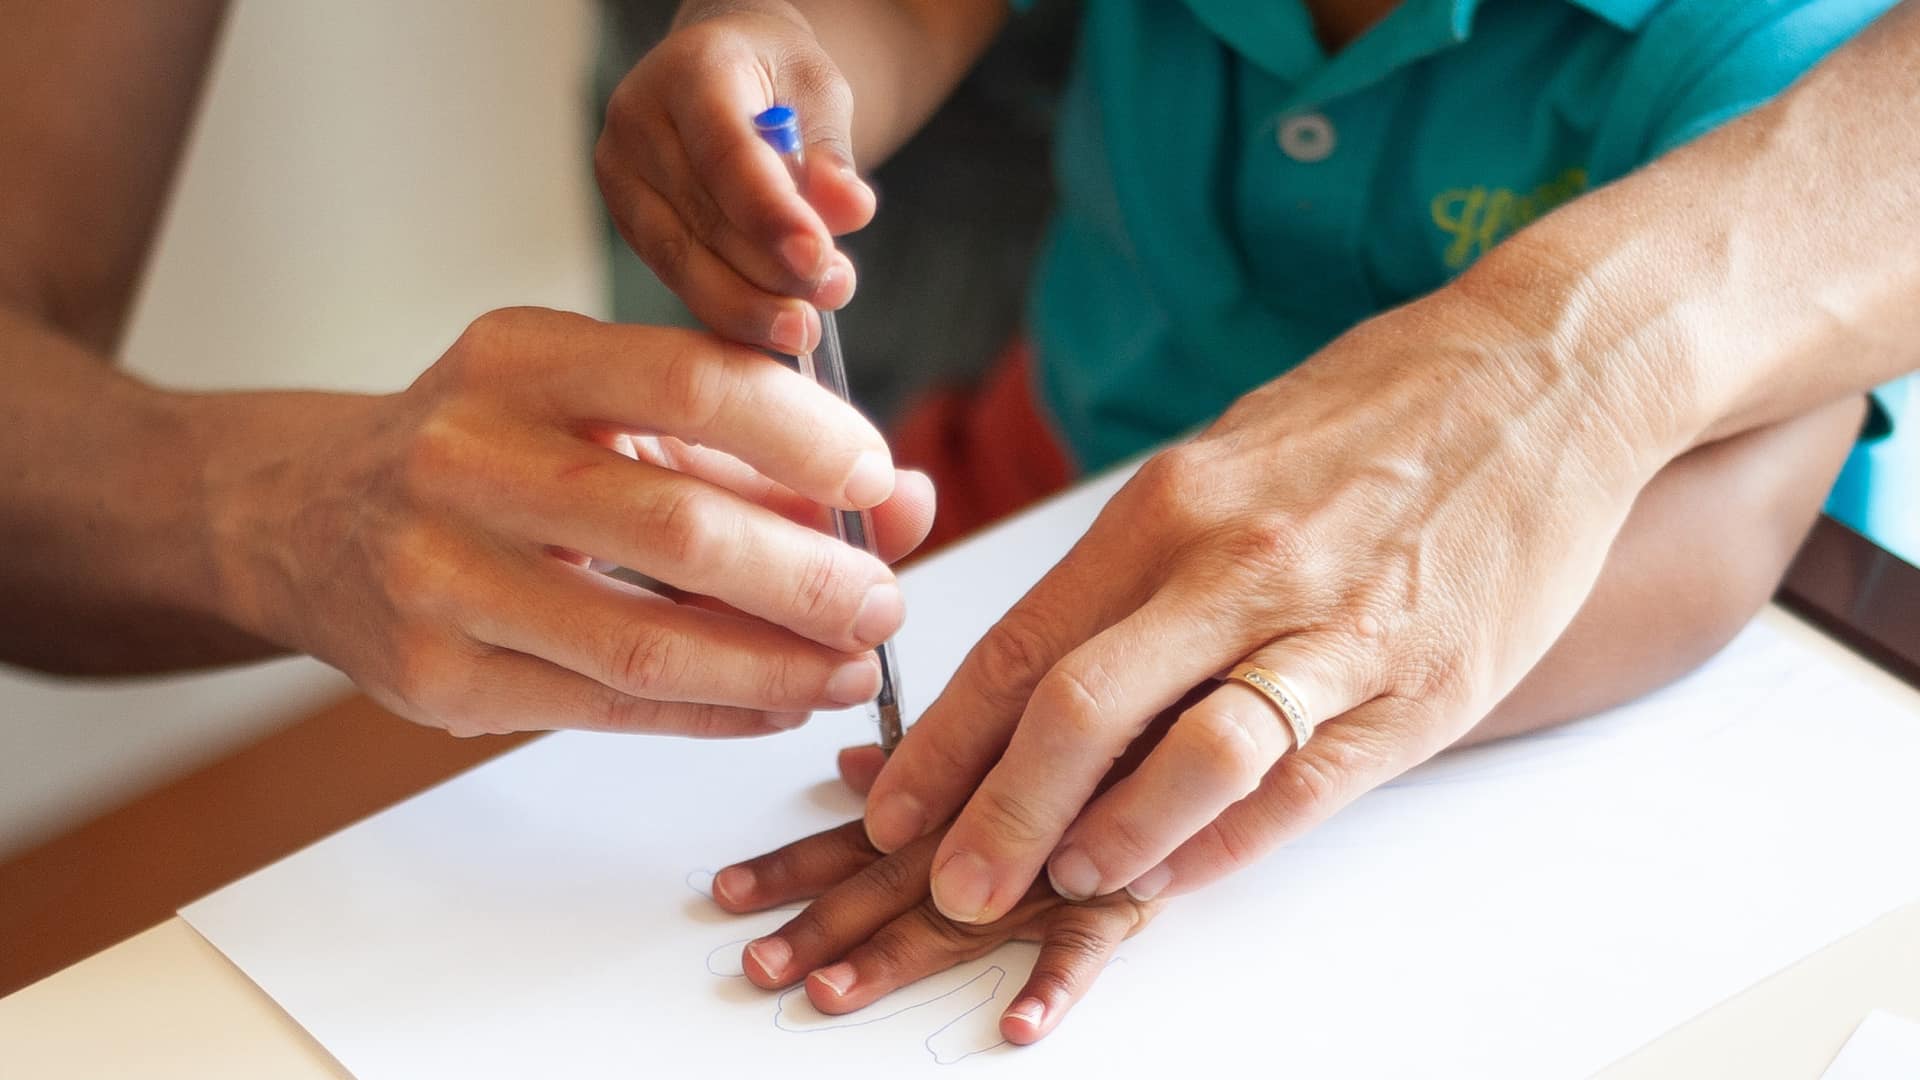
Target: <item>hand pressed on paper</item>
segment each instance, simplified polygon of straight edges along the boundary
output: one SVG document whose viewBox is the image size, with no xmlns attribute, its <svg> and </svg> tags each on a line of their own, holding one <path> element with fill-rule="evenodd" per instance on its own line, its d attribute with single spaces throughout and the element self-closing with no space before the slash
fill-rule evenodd
<svg viewBox="0 0 1920 1080">
<path fill-rule="evenodd" d="M 982 638 L 873 783 L 866 819 L 871 839 L 881 850 L 900 850 L 945 822 L 933 862 L 932 899 L 955 922 L 993 924 L 1022 902 L 1042 870 L 1063 897 L 1175 895 L 1242 866 L 1459 738 L 1528 671 L 1583 604 L 1640 487 L 1664 459 L 1628 435 L 1641 416 L 1564 373 L 1549 347 L 1493 307 L 1461 294 L 1427 299 L 1360 325 L 1299 368 L 1242 398 L 1197 437 L 1148 459 L 1072 550 Z M 1275 671 L 1299 690 L 1319 731 L 1298 748 L 1273 704 L 1241 682 L 1211 683 L 1244 661 Z M 1213 688 L 1181 715 L 1134 773 L 1101 794 L 1096 785 L 1157 714 L 1199 685 Z"/>
<path fill-rule="evenodd" d="M 1123 894 L 1082 903 L 1064 901 L 1043 884 L 1031 888 L 1004 917 L 988 925 L 966 925 L 947 920 L 930 902 L 927 879 L 938 835 L 925 837 L 890 855 L 882 855 L 867 842 L 862 822 L 854 821 L 720 871 L 713 880 L 713 899 L 728 911 L 749 914 L 803 898 L 818 898 L 781 928 L 746 945 L 741 968 L 755 985 L 774 990 L 804 981 L 807 999 L 823 1013 L 840 1014 L 863 1008 L 902 986 L 982 956 L 1010 940 L 1037 941 L 1041 949 L 1031 974 L 1000 1022 L 1001 1034 L 1011 1043 L 1032 1043 L 1055 1028 L 1106 967 L 1119 943 L 1144 927 L 1158 909 L 1158 902 L 1138 902 Z"/>
</svg>

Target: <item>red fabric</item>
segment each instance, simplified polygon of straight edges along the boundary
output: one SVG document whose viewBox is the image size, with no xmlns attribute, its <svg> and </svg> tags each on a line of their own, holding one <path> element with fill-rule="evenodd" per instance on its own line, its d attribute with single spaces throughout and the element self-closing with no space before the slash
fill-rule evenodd
<svg viewBox="0 0 1920 1080">
<path fill-rule="evenodd" d="M 891 443 L 897 465 L 926 471 L 934 482 L 937 499 L 936 520 L 921 552 L 931 551 L 1065 488 L 1073 476 L 1070 460 L 1032 393 L 1030 348 L 1024 340 L 1017 340 L 1004 351 L 981 386 L 962 390 L 948 389 L 928 393 L 909 406 L 893 429 Z"/>
</svg>

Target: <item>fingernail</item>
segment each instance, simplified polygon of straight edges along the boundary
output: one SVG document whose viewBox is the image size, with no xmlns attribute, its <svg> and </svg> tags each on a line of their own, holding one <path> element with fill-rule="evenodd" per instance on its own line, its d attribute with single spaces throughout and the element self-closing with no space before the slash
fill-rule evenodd
<svg viewBox="0 0 1920 1080">
<path fill-rule="evenodd" d="M 784 308 L 773 319 L 769 333 L 769 340 L 776 349 L 791 355 L 797 355 L 806 352 L 806 321 L 804 315 L 798 311 Z"/>
<path fill-rule="evenodd" d="M 881 674 L 877 658 L 870 655 L 844 664 L 834 671 L 826 683 L 825 692 L 832 701 L 845 705 L 860 704 L 873 698 L 879 690 Z"/>
<path fill-rule="evenodd" d="M 892 852 L 919 837 L 927 827 L 926 811 L 922 803 L 910 794 L 892 793 L 879 800 L 869 811 L 866 819 L 869 838 L 875 848 L 883 852 Z"/>
<path fill-rule="evenodd" d="M 821 245 L 815 237 L 808 235 L 795 235 L 781 242 L 780 247 L 783 258 L 792 272 L 804 281 L 812 282 L 820 272 L 823 253 Z"/>
<path fill-rule="evenodd" d="M 1039 999 L 1029 997 L 1019 1001 L 1006 1012 L 1006 1018 L 1019 1020 L 1034 1028 L 1040 1027 L 1045 1013 L 1044 1005 Z"/>
<path fill-rule="evenodd" d="M 950 920 L 973 925 L 983 920 L 991 894 L 991 882 L 987 865 L 983 859 L 970 852 L 960 852 L 948 858 L 935 872 L 931 881 L 932 898 L 937 909 Z"/>
<path fill-rule="evenodd" d="M 817 307 L 827 310 L 836 310 L 844 306 L 851 299 L 852 287 L 852 273 L 848 267 L 836 261 L 827 269 L 813 293 L 812 300 Z"/>
<path fill-rule="evenodd" d="M 852 988 L 856 980 L 856 972 L 850 963 L 842 962 L 811 973 L 810 978 L 818 981 L 834 992 L 836 996 L 845 997 Z"/>
<path fill-rule="evenodd" d="M 771 936 L 748 943 L 746 953 L 769 979 L 778 980 L 784 978 L 784 970 L 792 958 L 792 948 L 780 938 Z"/>
<path fill-rule="evenodd" d="M 810 719 L 811 713 L 806 711 L 796 712 L 774 712 L 766 714 L 769 724 L 780 730 L 791 730 L 802 726 Z"/>
<path fill-rule="evenodd" d="M 904 618 L 904 602 L 899 588 L 891 583 L 873 586 L 868 592 L 856 616 L 853 627 L 854 637 L 859 641 L 875 645 L 885 640 L 899 628 Z"/>
<path fill-rule="evenodd" d="M 1099 889 L 1101 882 L 1100 872 L 1081 849 L 1069 847 L 1059 852 L 1048 862 L 1048 875 L 1054 891 L 1068 900 L 1081 901 L 1092 897 Z"/>
<path fill-rule="evenodd" d="M 856 460 L 843 489 L 846 500 L 858 508 L 869 508 L 882 503 L 892 494 L 896 479 L 891 457 L 885 451 L 864 451 Z"/>
<path fill-rule="evenodd" d="M 744 867 L 736 866 L 723 869 L 714 877 L 713 890 L 717 897 L 730 904 L 738 906 L 745 903 L 755 884 L 755 877 L 752 871 Z"/>
<path fill-rule="evenodd" d="M 1173 873 L 1167 864 L 1162 863 L 1142 875 L 1127 887 L 1126 891 L 1134 900 L 1143 902 L 1151 900 L 1165 890 L 1172 880 Z"/>
<path fill-rule="evenodd" d="M 842 182 L 853 186 L 857 190 L 863 189 L 871 197 L 877 198 L 877 191 L 869 181 L 865 178 L 850 164 L 842 163 L 838 169 Z"/>
</svg>

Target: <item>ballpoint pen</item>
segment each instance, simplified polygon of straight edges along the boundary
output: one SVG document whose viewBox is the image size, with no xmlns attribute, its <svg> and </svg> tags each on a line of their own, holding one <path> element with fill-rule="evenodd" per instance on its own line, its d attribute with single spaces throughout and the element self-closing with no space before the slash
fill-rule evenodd
<svg viewBox="0 0 1920 1080">
<path fill-rule="evenodd" d="M 822 329 L 820 345 L 811 353 L 795 357 L 801 372 L 843 400 L 850 400 L 850 389 L 834 313 L 823 310 L 818 312 Z M 871 709 L 877 720 L 881 750 L 890 754 L 903 735 L 896 645 L 891 640 L 880 643 L 875 650 L 881 666 L 881 685 Z M 794 180 L 804 195 L 805 186 L 804 149 L 797 115 L 791 107 L 776 105 L 758 114 L 753 121 L 757 132 L 784 160 Z M 832 512 L 836 532 L 842 541 L 877 555 L 877 547 L 870 513 L 865 510 L 836 510 Z"/>
</svg>

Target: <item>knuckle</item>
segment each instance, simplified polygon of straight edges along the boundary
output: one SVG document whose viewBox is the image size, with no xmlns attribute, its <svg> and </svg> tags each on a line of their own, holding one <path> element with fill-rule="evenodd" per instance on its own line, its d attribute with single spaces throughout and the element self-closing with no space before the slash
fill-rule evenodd
<svg viewBox="0 0 1920 1080">
<path fill-rule="evenodd" d="M 739 380 L 724 354 L 715 350 L 705 338 L 695 337 L 689 339 L 666 360 L 659 379 L 662 391 L 677 418 L 691 437 L 710 430 L 735 401 Z"/>
<path fill-rule="evenodd" d="M 1074 961 L 1096 961 L 1104 957 L 1110 943 L 1110 938 L 1088 918 L 1062 918 L 1047 930 L 1047 943 L 1057 951 Z"/>
<path fill-rule="evenodd" d="M 1137 497 L 1144 500 L 1156 519 L 1174 524 L 1190 520 L 1204 502 L 1204 480 L 1209 471 L 1200 459 L 1202 452 L 1189 442 L 1161 451 L 1143 464 L 1129 486 L 1137 489 Z"/>
<path fill-rule="evenodd" d="M 931 727 L 924 720 L 907 729 L 909 741 L 902 742 L 901 760 L 909 760 L 920 778 L 948 778 L 978 776 L 982 768 L 965 750 L 972 735 L 963 725 L 964 719 L 957 717 L 955 723 L 940 724 L 937 719 Z M 903 781 L 905 785 L 911 787 L 912 781 Z M 917 739 L 912 738 L 915 732 L 921 733 Z M 876 787 L 882 782 L 876 779 Z"/>
<path fill-rule="evenodd" d="M 700 488 L 688 485 L 662 494 L 650 508 L 650 541 L 670 563 L 685 570 L 700 572 L 710 568 L 732 539 L 725 523 L 728 517 L 716 496 Z"/>
<path fill-rule="evenodd" d="M 1307 561 L 1312 553 L 1311 539 L 1301 525 L 1288 515 L 1272 513 L 1255 513 L 1241 516 L 1226 528 L 1221 539 L 1223 554 L 1232 565 L 1257 572 L 1295 569 Z"/>
<path fill-rule="evenodd" d="M 665 706 L 649 703 L 645 711 L 647 716 L 656 718 L 661 716 L 663 709 L 677 714 L 678 719 L 665 728 L 699 738 L 732 738 L 763 733 L 765 729 L 754 721 L 755 714 L 726 707 L 707 704 L 674 704 Z M 633 724 L 628 730 L 646 730 L 649 725 Z M 663 726 L 655 722 L 652 727 Z"/>
<path fill-rule="evenodd" d="M 900 920 L 887 924 L 873 934 L 861 949 L 868 966 L 888 975 L 914 970 L 921 966 L 919 959 L 933 943 L 928 937 L 917 936 L 906 929 L 909 924 Z"/>
<path fill-rule="evenodd" d="M 812 694 L 821 687 L 821 678 L 812 667 L 788 655 L 768 654 L 761 661 L 763 669 L 758 680 L 761 701 L 771 708 L 812 704 Z"/>
<path fill-rule="evenodd" d="M 1165 852 L 1164 846 L 1149 830 L 1145 823 L 1130 813 L 1115 813 L 1096 827 L 1088 829 L 1083 842 L 1098 866 L 1129 866 L 1157 861 Z"/>
<path fill-rule="evenodd" d="M 400 528 L 390 536 L 383 561 L 382 585 L 388 608 L 404 618 L 434 620 L 446 613 L 458 575 L 453 559 L 438 536 L 427 527 L 414 526 Z"/>
<path fill-rule="evenodd" d="M 1071 997 L 1075 985 L 1070 973 L 1066 968 L 1066 957 L 1058 957 L 1050 964 L 1036 964 L 1029 977 L 1027 985 L 1033 995 L 1044 1001 L 1058 1000 Z"/>
<path fill-rule="evenodd" d="M 712 199 L 702 194 L 682 199 L 681 216 L 690 237 L 702 247 L 713 250 L 720 247 L 730 226 L 725 213 Z M 716 171 L 732 168 L 725 160 L 718 160 L 702 167 Z M 721 159 L 732 156 L 724 151 L 709 156 Z"/>
<path fill-rule="evenodd" d="M 1056 666 L 1040 679 L 1032 695 L 1030 707 L 1035 716 L 1043 719 L 1062 739 L 1077 745 L 1097 740 L 1105 731 L 1105 717 L 1117 706 L 1117 688 L 1097 667 L 1063 664 Z"/>
<path fill-rule="evenodd" d="M 814 113 L 843 118 L 852 112 L 854 102 L 851 90 L 835 64 L 824 53 L 809 49 L 788 56 L 782 64 L 782 78 L 790 87 L 796 98 L 809 102 Z"/>
<path fill-rule="evenodd" d="M 473 320 L 462 333 L 453 351 L 461 355 L 468 366 L 474 361 L 511 355 L 536 316 L 530 308 L 502 308 L 485 312 Z"/>
<path fill-rule="evenodd" d="M 1337 766 L 1324 762 L 1314 753 L 1291 754 L 1284 771 L 1285 781 L 1283 791 L 1288 816 L 1322 817 L 1338 804 L 1347 786 Z"/>
<path fill-rule="evenodd" d="M 1186 755 L 1195 770 L 1210 787 L 1232 791 L 1237 800 L 1256 788 L 1268 765 L 1260 740 L 1250 728 L 1248 718 L 1238 710 L 1217 706 L 1201 705 L 1190 710 L 1183 719 L 1181 728 L 1186 745 Z"/>
<path fill-rule="evenodd" d="M 662 283 L 674 289 L 685 282 L 692 246 L 690 238 L 677 223 L 667 224 L 657 219 L 637 229 L 632 239 L 635 253 Z"/>
<path fill-rule="evenodd" d="M 847 600 L 850 593 L 851 575 L 832 545 L 821 542 L 811 544 L 811 550 L 804 555 L 798 572 L 793 579 L 793 608 L 809 620 L 815 622 L 827 621 L 840 610 L 849 606 Z M 853 612 L 846 611 L 847 620 L 851 619 Z"/>
<path fill-rule="evenodd" d="M 1003 785 L 989 784 L 979 788 L 969 809 L 982 830 L 1001 845 L 1025 847 L 1050 842 L 1054 836 L 1054 829 L 1043 810 L 1019 792 L 1009 790 Z"/>
<path fill-rule="evenodd" d="M 592 695 L 586 707 L 582 725 L 586 730 L 601 731 L 630 731 L 640 727 L 641 714 L 637 709 L 641 701 L 612 687 L 608 687 Z"/>
<path fill-rule="evenodd" d="M 1031 605 L 1021 605 L 1009 612 L 976 645 L 969 660 L 981 686 L 996 705 L 1008 708 L 1021 708 L 1052 663 L 1052 634 L 1043 618 Z"/>
<path fill-rule="evenodd" d="M 1250 864 L 1260 853 L 1259 847 L 1245 831 L 1242 825 L 1229 819 L 1217 819 L 1207 825 L 1196 835 L 1196 841 L 1217 853 L 1220 864 L 1216 869 L 1236 869 Z"/>
<path fill-rule="evenodd" d="M 917 874 L 908 860 L 892 857 L 884 857 L 869 864 L 860 874 L 868 887 L 879 896 L 889 899 L 926 893 L 926 881 L 924 872 Z"/>
<path fill-rule="evenodd" d="M 435 411 L 420 423 L 406 444 L 400 463 L 400 475 L 406 490 L 415 500 L 430 501 L 442 495 L 448 487 L 457 484 L 469 467 L 476 447 L 464 424 L 444 411 Z"/>
<path fill-rule="evenodd" d="M 908 935 L 927 942 L 931 948 L 955 960 L 964 960 L 983 951 L 982 942 L 998 943 L 994 938 L 996 931 L 988 927 L 959 924 L 948 919 L 928 900 L 916 906 L 908 919 L 898 920 L 902 930 Z"/>
<path fill-rule="evenodd" d="M 655 698 L 682 682 L 686 673 L 686 658 L 672 635 L 649 626 L 637 625 L 629 628 L 617 643 L 608 668 L 615 688 L 632 697 Z"/>
</svg>

